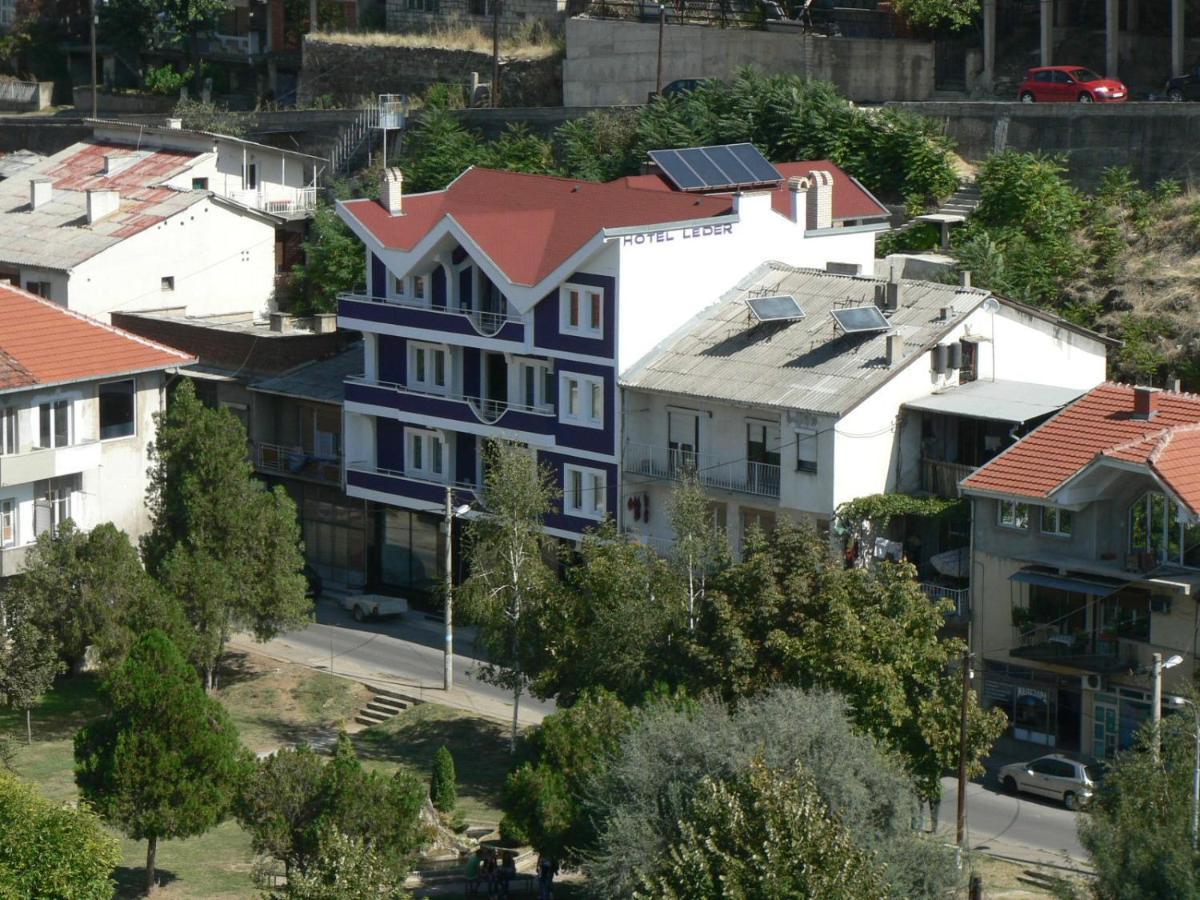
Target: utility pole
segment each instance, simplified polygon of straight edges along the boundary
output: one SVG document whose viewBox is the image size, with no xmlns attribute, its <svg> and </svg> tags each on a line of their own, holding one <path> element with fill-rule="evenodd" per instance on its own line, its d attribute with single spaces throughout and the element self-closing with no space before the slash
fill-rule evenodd
<svg viewBox="0 0 1200 900">
<path fill-rule="evenodd" d="M 966 796 L 967 774 L 968 720 L 970 682 L 971 676 L 970 669 L 972 653 L 968 650 L 963 653 L 962 662 L 962 691 L 960 725 L 960 741 L 958 771 L 956 843 L 961 849 L 964 845 L 966 830 Z"/>
<path fill-rule="evenodd" d="M 665 4 L 660 3 L 659 10 L 659 22 L 658 37 L 656 87 L 655 92 L 656 96 L 660 96 L 663 88 L 663 52 L 666 9 Z"/>
<path fill-rule="evenodd" d="M 445 597 L 444 615 L 445 625 L 444 652 L 444 690 L 448 692 L 453 687 L 453 595 L 452 552 L 452 533 L 454 513 L 451 488 L 447 485 L 445 493 L 444 527 L 445 531 L 444 565 L 445 571 L 444 581 Z"/>
<path fill-rule="evenodd" d="M 499 84 L 500 80 L 499 61 L 499 21 L 501 5 L 501 0 L 492 0 L 492 31 L 493 53 L 492 82 L 490 91 L 491 107 L 496 109 L 499 104 Z"/>
<path fill-rule="evenodd" d="M 97 39 L 96 35 L 97 25 L 96 0 L 90 0 L 89 5 L 90 17 L 90 56 L 91 78 L 91 118 L 98 118 L 97 61 Z"/>
</svg>

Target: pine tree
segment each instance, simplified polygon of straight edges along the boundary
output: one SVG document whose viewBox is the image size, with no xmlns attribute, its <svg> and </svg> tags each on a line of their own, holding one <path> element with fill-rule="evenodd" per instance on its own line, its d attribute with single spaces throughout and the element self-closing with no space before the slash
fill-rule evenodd
<svg viewBox="0 0 1200 900">
<path fill-rule="evenodd" d="M 450 813 L 454 811 L 457 801 L 455 764 L 450 750 L 444 745 L 439 748 L 434 757 L 431 776 L 430 789 L 430 797 L 435 808 L 444 813 Z"/>
<path fill-rule="evenodd" d="M 155 628 L 136 642 L 123 664 L 106 681 L 101 692 L 110 710 L 107 716 L 82 728 L 75 738 L 76 781 L 84 798 L 93 804 L 102 817 L 135 840 L 147 840 L 146 886 L 149 893 L 155 888 L 155 859 L 158 840 L 199 835 L 221 822 L 229 812 L 247 760 L 234 726 L 220 703 L 206 695 L 194 671 L 165 634 Z"/>
</svg>

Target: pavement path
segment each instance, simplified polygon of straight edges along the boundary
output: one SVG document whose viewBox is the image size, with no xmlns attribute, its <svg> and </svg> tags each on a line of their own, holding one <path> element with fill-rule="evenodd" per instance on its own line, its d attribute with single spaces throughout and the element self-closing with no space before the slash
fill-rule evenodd
<svg viewBox="0 0 1200 900">
<path fill-rule="evenodd" d="M 416 610 L 394 619 L 357 623 L 330 598 L 317 603 L 316 622 L 303 630 L 288 632 L 268 642 L 257 644 L 249 634 L 236 634 L 229 642 L 230 649 L 251 652 L 393 689 L 422 701 L 438 703 L 510 723 L 512 718 L 512 692 L 480 681 L 475 676 L 479 663 L 474 654 L 472 629 L 455 629 L 456 651 L 454 659 L 454 690 L 443 691 L 443 623 Z M 524 726 L 535 725 L 556 708 L 553 701 L 539 701 L 526 694 L 520 700 L 519 721 Z"/>
</svg>

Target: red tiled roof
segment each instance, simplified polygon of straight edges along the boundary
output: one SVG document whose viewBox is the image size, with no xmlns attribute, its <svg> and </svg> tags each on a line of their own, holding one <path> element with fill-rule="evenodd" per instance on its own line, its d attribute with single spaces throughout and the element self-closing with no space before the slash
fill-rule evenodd
<svg viewBox="0 0 1200 900">
<path fill-rule="evenodd" d="M 192 356 L 149 341 L 67 310 L 30 293 L 0 282 L 0 390 L 77 381 L 130 372 L 145 371 L 187 364 L 196 361 Z"/>
<path fill-rule="evenodd" d="M 1134 418 L 1134 387 L 1108 382 L 1093 389 L 963 481 L 963 489 L 1037 498 L 1047 498 L 1056 488 L 1100 457 L 1110 458 L 1145 466 L 1171 488 L 1193 511 L 1200 511 L 1200 395 L 1161 391 L 1156 396 L 1156 413 L 1150 420 Z"/>
<path fill-rule="evenodd" d="M 731 194 L 698 195 L 675 191 L 657 175 L 626 177 L 607 184 L 471 167 L 443 191 L 404 196 L 402 216 L 391 217 L 375 200 L 348 201 L 342 206 L 388 248 L 411 250 L 444 216 L 451 215 L 514 283 L 528 285 L 539 283 L 602 229 L 666 224 L 731 214 Z M 834 177 L 834 218 L 854 218 L 887 214 L 872 197 L 831 162 L 782 163 L 778 167 L 786 177 L 824 168 Z M 776 191 L 772 203 L 777 212 L 786 213 L 789 200 L 784 185 Z"/>
</svg>

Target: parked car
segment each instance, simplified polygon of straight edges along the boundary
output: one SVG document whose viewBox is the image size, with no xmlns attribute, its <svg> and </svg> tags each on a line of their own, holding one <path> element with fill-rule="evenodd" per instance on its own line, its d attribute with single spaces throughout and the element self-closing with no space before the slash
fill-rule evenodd
<svg viewBox="0 0 1200 900">
<path fill-rule="evenodd" d="M 1165 98 L 1170 101 L 1177 102 L 1185 100 L 1200 100 L 1200 66 L 1196 66 L 1190 73 L 1173 77 L 1167 81 L 1164 90 Z"/>
<path fill-rule="evenodd" d="M 1018 98 L 1023 103 L 1042 102 L 1125 102 L 1128 98 L 1128 88 L 1119 80 L 1105 78 L 1090 70 L 1077 66 L 1052 66 L 1032 68 L 1027 71 L 1025 79 L 1018 88 Z"/>
<path fill-rule="evenodd" d="M 351 613 L 356 621 L 361 622 L 368 618 L 379 618 L 400 615 L 408 611 L 408 604 L 406 599 L 392 597 L 376 594 L 362 594 L 360 595 L 342 595 L 339 599 L 340 606 Z"/>
<path fill-rule="evenodd" d="M 1059 800 L 1069 809 L 1074 810 L 1088 804 L 1092 798 L 1098 776 L 1089 766 L 1059 754 L 1052 754 L 1024 763 L 1014 763 L 1000 768 L 999 777 L 1004 790 L 1011 794 L 1023 792 Z"/>
</svg>

